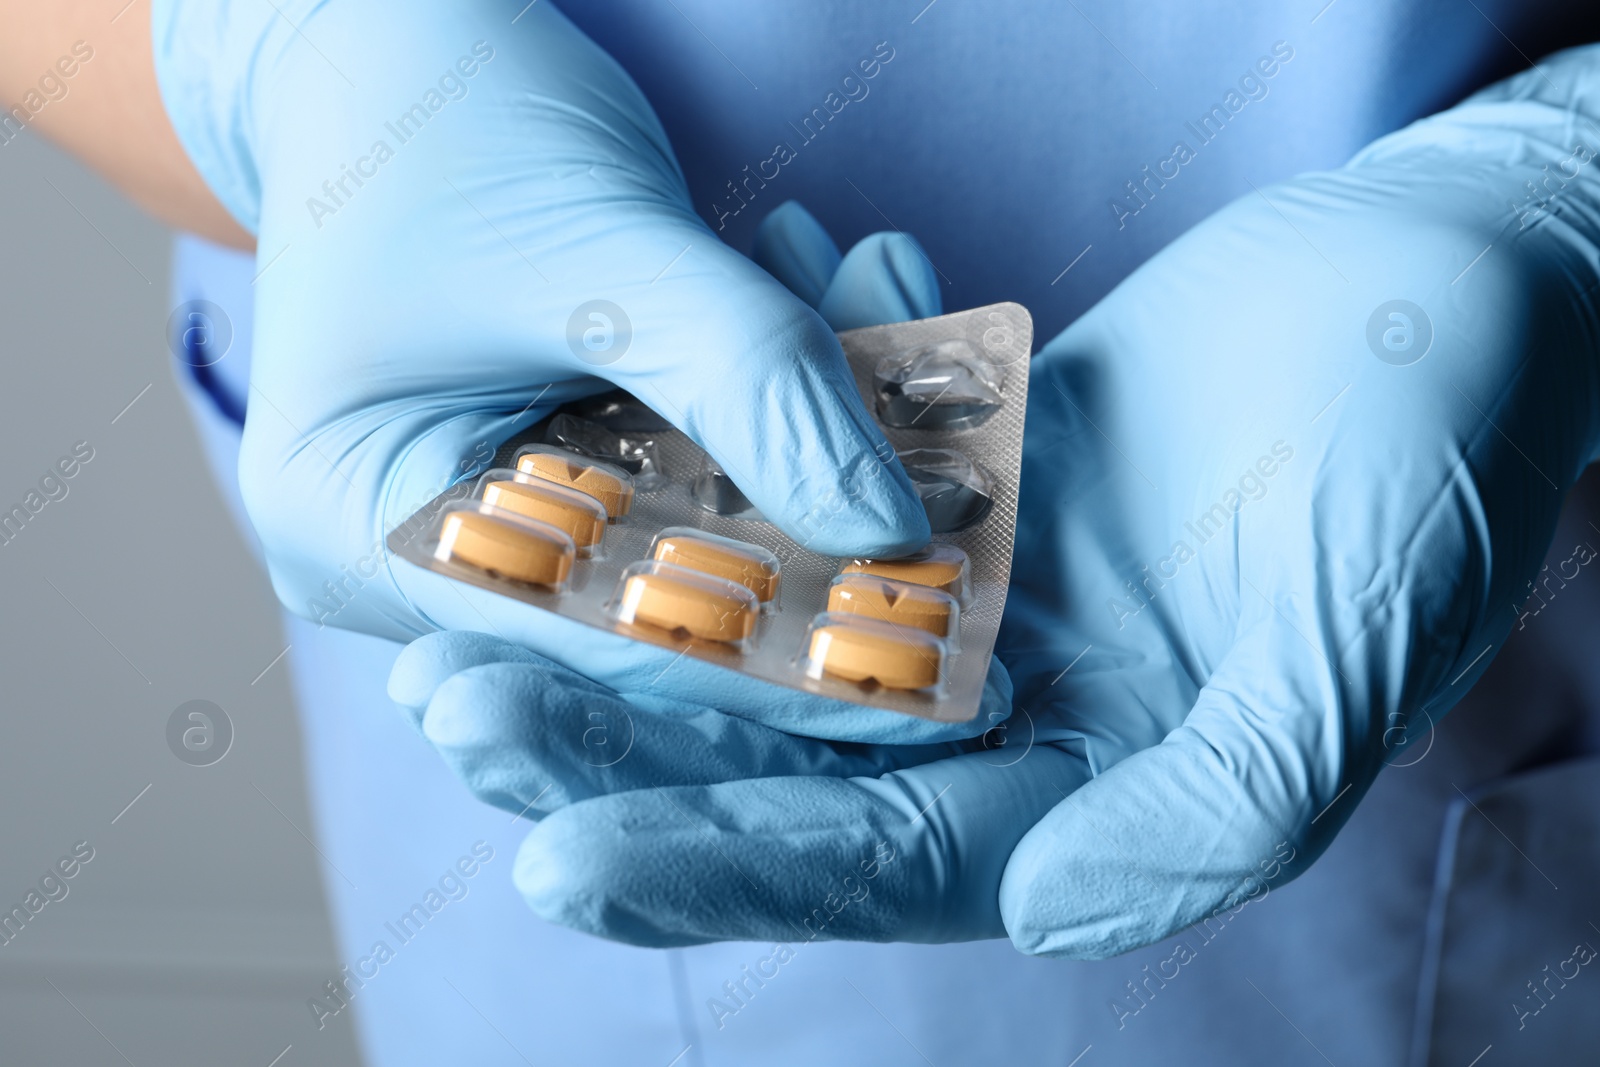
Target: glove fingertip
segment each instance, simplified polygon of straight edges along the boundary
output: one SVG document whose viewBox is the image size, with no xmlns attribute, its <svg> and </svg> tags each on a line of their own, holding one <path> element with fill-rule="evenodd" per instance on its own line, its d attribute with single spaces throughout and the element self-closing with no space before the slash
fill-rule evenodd
<svg viewBox="0 0 1600 1067">
<path fill-rule="evenodd" d="M 842 260 L 839 249 L 822 225 L 798 202 L 791 200 L 780 205 L 764 218 L 757 229 L 752 255 L 753 261 L 811 307 L 816 309 Z"/>
<path fill-rule="evenodd" d="M 920 549 L 932 538 L 926 511 L 897 461 L 892 468 L 872 461 L 877 475 L 845 480 L 845 491 L 853 501 L 847 510 L 826 509 L 819 518 L 816 508 L 783 524 L 807 550 L 829 556 L 899 557 Z M 864 461 L 859 469 L 867 469 Z"/>
<path fill-rule="evenodd" d="M 539 711 L 552 688 L 545 675 L 519 663 L 491 663 L 466 668 L 448 677 L 437 688 L 424 713 L 422 724 L 423 734 L 437 749 L 496 748 L 503 750 L 515 744 L 520 728 L 537 724 Z"/>
<path fill-rule="evenodd" d="M 917 241 L 905 233 L 880 231 L 861 240 L 843 258 L 817 308 L 835 331 L 931 317 L 942 313 L 942 298 L 935 269 Z"/>
<path fill-rule="evenodd" d="M 1143 942 L 1123 936 L 1114 928 L 1085 927 L 1075 923 L 1075 917 L 1060 905 L 1061 888 L 1043 872 L 1030 873 L 1012 869 L 1017 866 L 1014 861 L 1003 875 L 999 899 L 999 909 L 1007 935 L 1020 953 L 1046 958 L 1092 961 L 1105 960 L 1141 947 Z"/>
<path fill-rule="evenodd" d="M 547 921 L 596 936 L 645 947 L 674 947 L 705 943 L 706 939 L 673 934 L 620 901 L 627 895 L 614 892 L 618 885 L 631 885 L 636 878 L 651 878 L 658 865 L 639 862 L 638 851 L 619 827 L 614 798 L 600 798 L 561 809 L 545 818 L 525 839 L 517 855 L 513 876 L 514 883 L 533 913 Z"/>
<path fill-rule="evenodd" d="M 439 687 L 452 676 L 471 667 L 500 662 L 543 663 L 541 657 L 500 637 L 471 631 L 441 631 L 425 635 L 410 643 L 398 656 L 389 676 L 387 691 L 390 699 L 405 708 L 414 710 L 417 723 Z"/>
</svg>

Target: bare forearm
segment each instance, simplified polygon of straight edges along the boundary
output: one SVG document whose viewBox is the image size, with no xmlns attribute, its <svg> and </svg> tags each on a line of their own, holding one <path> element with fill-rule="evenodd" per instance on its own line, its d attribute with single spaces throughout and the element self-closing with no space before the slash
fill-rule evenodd
<svg viewBox="0 0 1600 1067">
<path fill-rule="evenodd" d="M 27 128 L 43 134 L 100 172 L 149 212 L 168 224 L 241 248 L 253 248 L 254 241 L 220 205 L 187 158 L 167 118 L 159 96 L 152 59 L 149 0 L 0 0 L 0 133 L 0 152 Z"/>
</svg>

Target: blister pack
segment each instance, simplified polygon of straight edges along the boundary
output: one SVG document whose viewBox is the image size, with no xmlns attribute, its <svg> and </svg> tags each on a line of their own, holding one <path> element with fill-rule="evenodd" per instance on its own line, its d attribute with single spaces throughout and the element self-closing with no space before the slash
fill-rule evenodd
<svg viewBox="0 0 1600 1067">
<path fill-rule="evenodd" d="M 897 559 L 831 557 L 812 552 L 763 519 L 730 476 L 685 435 L 633 396 L 617 391 L 576 401 L 499 447 L 491 469 L 435 498 L 390 533 L 387 545 L 400 557 L 429 570 L 603 629 L 645 641 L 783 686 L 948 723 L 967 722 L 976 716 L 1006 597 L 1012 554 L 1032 337 L 1032 318 L 1020 304 L 1003 303 L 917 321 L 851 330 L 838 335 L 862 397 L 904 465 L 928 513 L 934 540 L 922 551 Z"/>
</svg>

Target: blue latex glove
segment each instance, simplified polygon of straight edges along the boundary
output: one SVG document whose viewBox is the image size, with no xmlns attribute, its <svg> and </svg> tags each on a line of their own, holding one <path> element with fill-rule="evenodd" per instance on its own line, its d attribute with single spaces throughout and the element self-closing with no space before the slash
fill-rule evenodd
<svg viewBox="0 0 1600 1067">
<path fill-rule="evenodd" d="M 692 660 L 668 670 L 673 654 L 450 581 L 388 555 L 383 536 L 455 481 L 483 470 L 495 446 L 569 399 L 619 385 L 631 391 L 707 449 L 765 514 L 797 540 L 824 554 L 897 553 L 928 541 L 926 516 L 899 462 L 862 405 L 836 339 L 821 315 L 772 276 L 719 242 L 692 210 L 680 171 L 655 116 L 629 77 L 550 5 L 474 0 L 450 4 L 157 0 L 152 23 L 162 97 L 188 153 L 221 201 L 258 240 L 254 364 L 241 457 L 241 490 L 281 601 L 315 620 L 402 640 L 442 627 L 487 630 L 546 653 L 621 691 L 706 699 L 744 715 L 827 731 L 831 720 L 863 721 L 858 706 L 815 700 L 804 714 L 779 700 L 783 692 Z M 869 710 L 887 739 L 912 740 L 964 730 Z M 802 277 L 831 264 L 784 263 Z M 844 296 L 838 322 L 857 323 Z"/>
<path fill-rule="evenodd" d="M 1340 171 L 1301 177 L 1241 198 L 1155 257 L 1034 358 L 1017 557 L 999 656 L 1014 681 L 1018 712 L 987 745 L 855 746 L 792 738 L 709 711 L 674 719 L 649 714 L 592 684 L 543 685 L 536 656 L 483 638 L 442 636 L 414 644 L 397 666 L 390 688 L 473 788 L 504 807 L 549 813 L 524 843 L 515 877 L 537 913 L 581 929 L 645 945 L 812 936 L 931 941 L 1007 935 L 1026 953 L 1095 958 L 1147 944 L 1288 881 L 1324 850 L 1392 753 L 1443 715 L 1479 677 L 1518 618 L 1566 493 L 1600 442 L 1600 323 L 1592 296 L 1600 282 L 1600 47 L 1571 51 L 1373 145 Z"/>
</svg>

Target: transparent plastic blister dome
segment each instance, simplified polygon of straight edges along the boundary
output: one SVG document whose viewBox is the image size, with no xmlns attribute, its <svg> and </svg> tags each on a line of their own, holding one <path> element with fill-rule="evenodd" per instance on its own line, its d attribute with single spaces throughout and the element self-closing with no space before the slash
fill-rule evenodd
<svg viewBox="0 0 1600 1067">
<path fill-rule="evenodd" d="M 919 496 L 927 513 L 931 531 L 935 534 L 953 533 L 981 521 L 992 506 L 992 483 L 988 475 L 963 452 L 953 449 L 916 449 L 900 453 L 899 457 Z"/>
<path fill-rule="evenodd" d="M 887 427 L 957 430 L 978 426 L 1002 407 L 1002 370 L 980 358 L 970 343 L 959 339 L 918 346 L 883 358 L 874 369 L 874 388 L 878 417 Z"/>
<path fill-rule="evenodd" d="M 704 509 L 714 514 L 761 522 L 763 516 L 739 488 L 727 472 L 709 456 L 705 456 L 691 489 L 695 501 Z"/>
<path fill-rule="evenodd" d="M 615 432 L 600 423 L 561 411 L 550 420 L 544 434 L 544 441 L 584 456 L 613 464 L 628 472 L 633 479 L 635 488 L 645 492 L 658 487 L 664 482 L 655 431 L 633 431 Z"/>
</svg>

